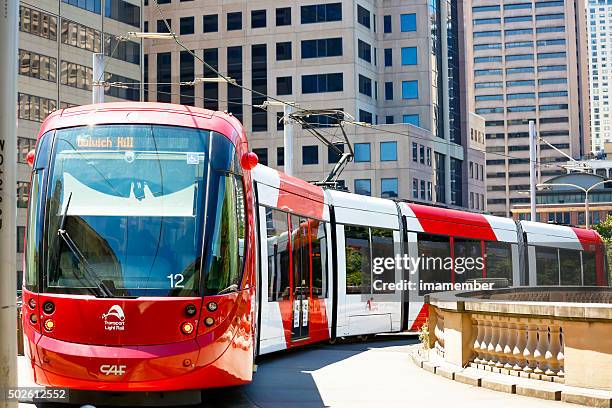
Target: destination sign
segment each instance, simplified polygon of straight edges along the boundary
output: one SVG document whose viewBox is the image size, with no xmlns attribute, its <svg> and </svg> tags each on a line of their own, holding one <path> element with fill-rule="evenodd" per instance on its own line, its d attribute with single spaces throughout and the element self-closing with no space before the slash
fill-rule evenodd
<svg viewBox="0 0 612 408">
<path fill-rule="evenodd" d="M 108 137 L 100 137 L 78 136 L 76 142 L 77 140 L 77 147 L 82 148 L 134 148 L 134 137 L 124 137 L 120 136 Z"/>
</svg>

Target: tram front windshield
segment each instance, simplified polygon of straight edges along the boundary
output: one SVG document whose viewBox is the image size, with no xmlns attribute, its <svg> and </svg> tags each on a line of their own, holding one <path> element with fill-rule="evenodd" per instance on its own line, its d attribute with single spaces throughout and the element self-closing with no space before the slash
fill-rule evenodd
<svg viewBox="0 0 612 408">
<path fill-rule="evenodd" d="M 227 237 L 229 231 L 237 231 L 237 194 L 243 191 L 235 186 L 242 180 L 232 172 L 236 167 L 234 146 L 225 136 L 211 131 L 170 126 L 132 125 L 100 125 L 59 130 L 55 132 L 46 195 L 45 239 L 47 248 L 43 279 L 45 291 L 57 293 L 90 293 L 104 297 L 153 296 L 195 296 L 205 289 L 206 270 L 210 273 L 211 291 L 216 293 L 227 288 L 238 272 L 238 244 L 236 236 Z M 213 203 L 206 208 L 207 195 L 214 195 Z M 205 211 L 211 223 L 205 226 Z M 234 262 L 230 269 L 226 264 Z"/>
</svg>

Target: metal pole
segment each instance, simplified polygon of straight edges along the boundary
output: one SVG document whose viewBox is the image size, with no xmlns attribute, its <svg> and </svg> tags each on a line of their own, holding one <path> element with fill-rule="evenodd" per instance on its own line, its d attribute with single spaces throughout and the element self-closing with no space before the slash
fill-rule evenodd
<svg viewBox="0 0 612 408">
<path fill-rule="evenodd" d="M 140 90 L 140 102 L 143 102 L 145 100 L 144 85 L 144 39 L 140 39 L 140 53 L 139 57 L 140 63 L 140 75 L 141 79 Z M 144 33 L 144 1 L 141 0 L 140 5 L 140 11 L 141 9 L 140 18 L 140 31 Z M 195 90 L 194 93 L 195 96 Z"/>
<path fill-rule="evenodd" d="M 588 191 L 586 191 L 585 194 L 585 225 L 586 229 L 590 229 L 589 216 L 589 206 L 588 195 Z"/>
<path fill-rule="evenodd" d="M 289 116 L 294 110 L 293 106 L 288 104 L 284 104 L 284 173 L 290 176 L 293 176 L 293 151 L 294 133 L 294 129 L 295 123 L 289 119 Z"/>
<path fill-rule="evenodd" d="M 17 358 L 16 259 L 16 165 L 17 149 L 16 145 L 17 131 L 17 90 L 18 18 L 19 0 L 0 0 L 0 54 L 4 59 L 3 67 L 0 71 L 0 147 L 0 331 L 2 338 L 0 342 L 0 390 L 6 390 L 17 385 Z M 3 397 L 0 401 L 0 407 L 14 407 L 18 405 L 14 402 L 8 402 Z"/>
<path fill-rule="evenodd" d="M 535 125 L 534 121 L 529 121 L 529 140 L 530 174 L 530 216 L 531 221 L 536 221 L 536 154 L 536 136 Z"/>
<path fill-rule="evenodd" d="M 93 80 L 92 91 L 93 95 L 92 102 L 93 104 L 102 103 L 104 102 L 104 87 L 103 83 L 104 79 L 104 61 L 105 57 L 103 53 L 93 53 Z"/>
</svg>

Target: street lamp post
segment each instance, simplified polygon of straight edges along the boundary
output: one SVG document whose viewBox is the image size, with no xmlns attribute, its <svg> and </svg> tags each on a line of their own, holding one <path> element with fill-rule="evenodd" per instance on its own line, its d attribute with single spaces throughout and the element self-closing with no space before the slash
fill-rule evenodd
<svg viewBox="0 0 612 408">
<path fill-rule="evenodd" d="M 586 229 L 590 229 L 589 216 L 589 203 L 588 196 L 591 191 L 596 187 L 611 181 L 609 180 L 603 180 L 596 183 L 587 188 L 577 185 L 569 183 L 550 183 L 538 184 L 537 187 L 540 188 L 550 187 L 554 186 L 571 187 L 581 190 L 585 195 L 584 205 L 585 209 L 585 225 Z"/>
</svg>

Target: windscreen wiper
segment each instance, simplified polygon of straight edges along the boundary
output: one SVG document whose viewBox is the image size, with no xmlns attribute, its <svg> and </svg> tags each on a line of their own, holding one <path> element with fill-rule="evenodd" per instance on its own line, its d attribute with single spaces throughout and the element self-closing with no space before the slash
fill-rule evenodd
<svg viewBox="0 0 612 408">
<path fill-rule="evenodd" d="M 238 289 L 238 285 L 236 284 L 231 284 L 231 285 L 221 290 L 216 294 L 218 295 L 225 294 L 233 292 L 236 292 Z"/>
<path fill-rule="evenodd" d="M 71 191 L 67 201 L 58 230 L 58 234 L 63 240 L 76 258 L 81 266 L 85 276 L 89 282 L 95 284 L 98 289 L 100 297 L 112 297 L 113 293 L 112 292 L 97 275 L 77 245 L 73 240 L 69 234 L 64 228 L 67 214 L 72 195 Z"/>
</svg>

